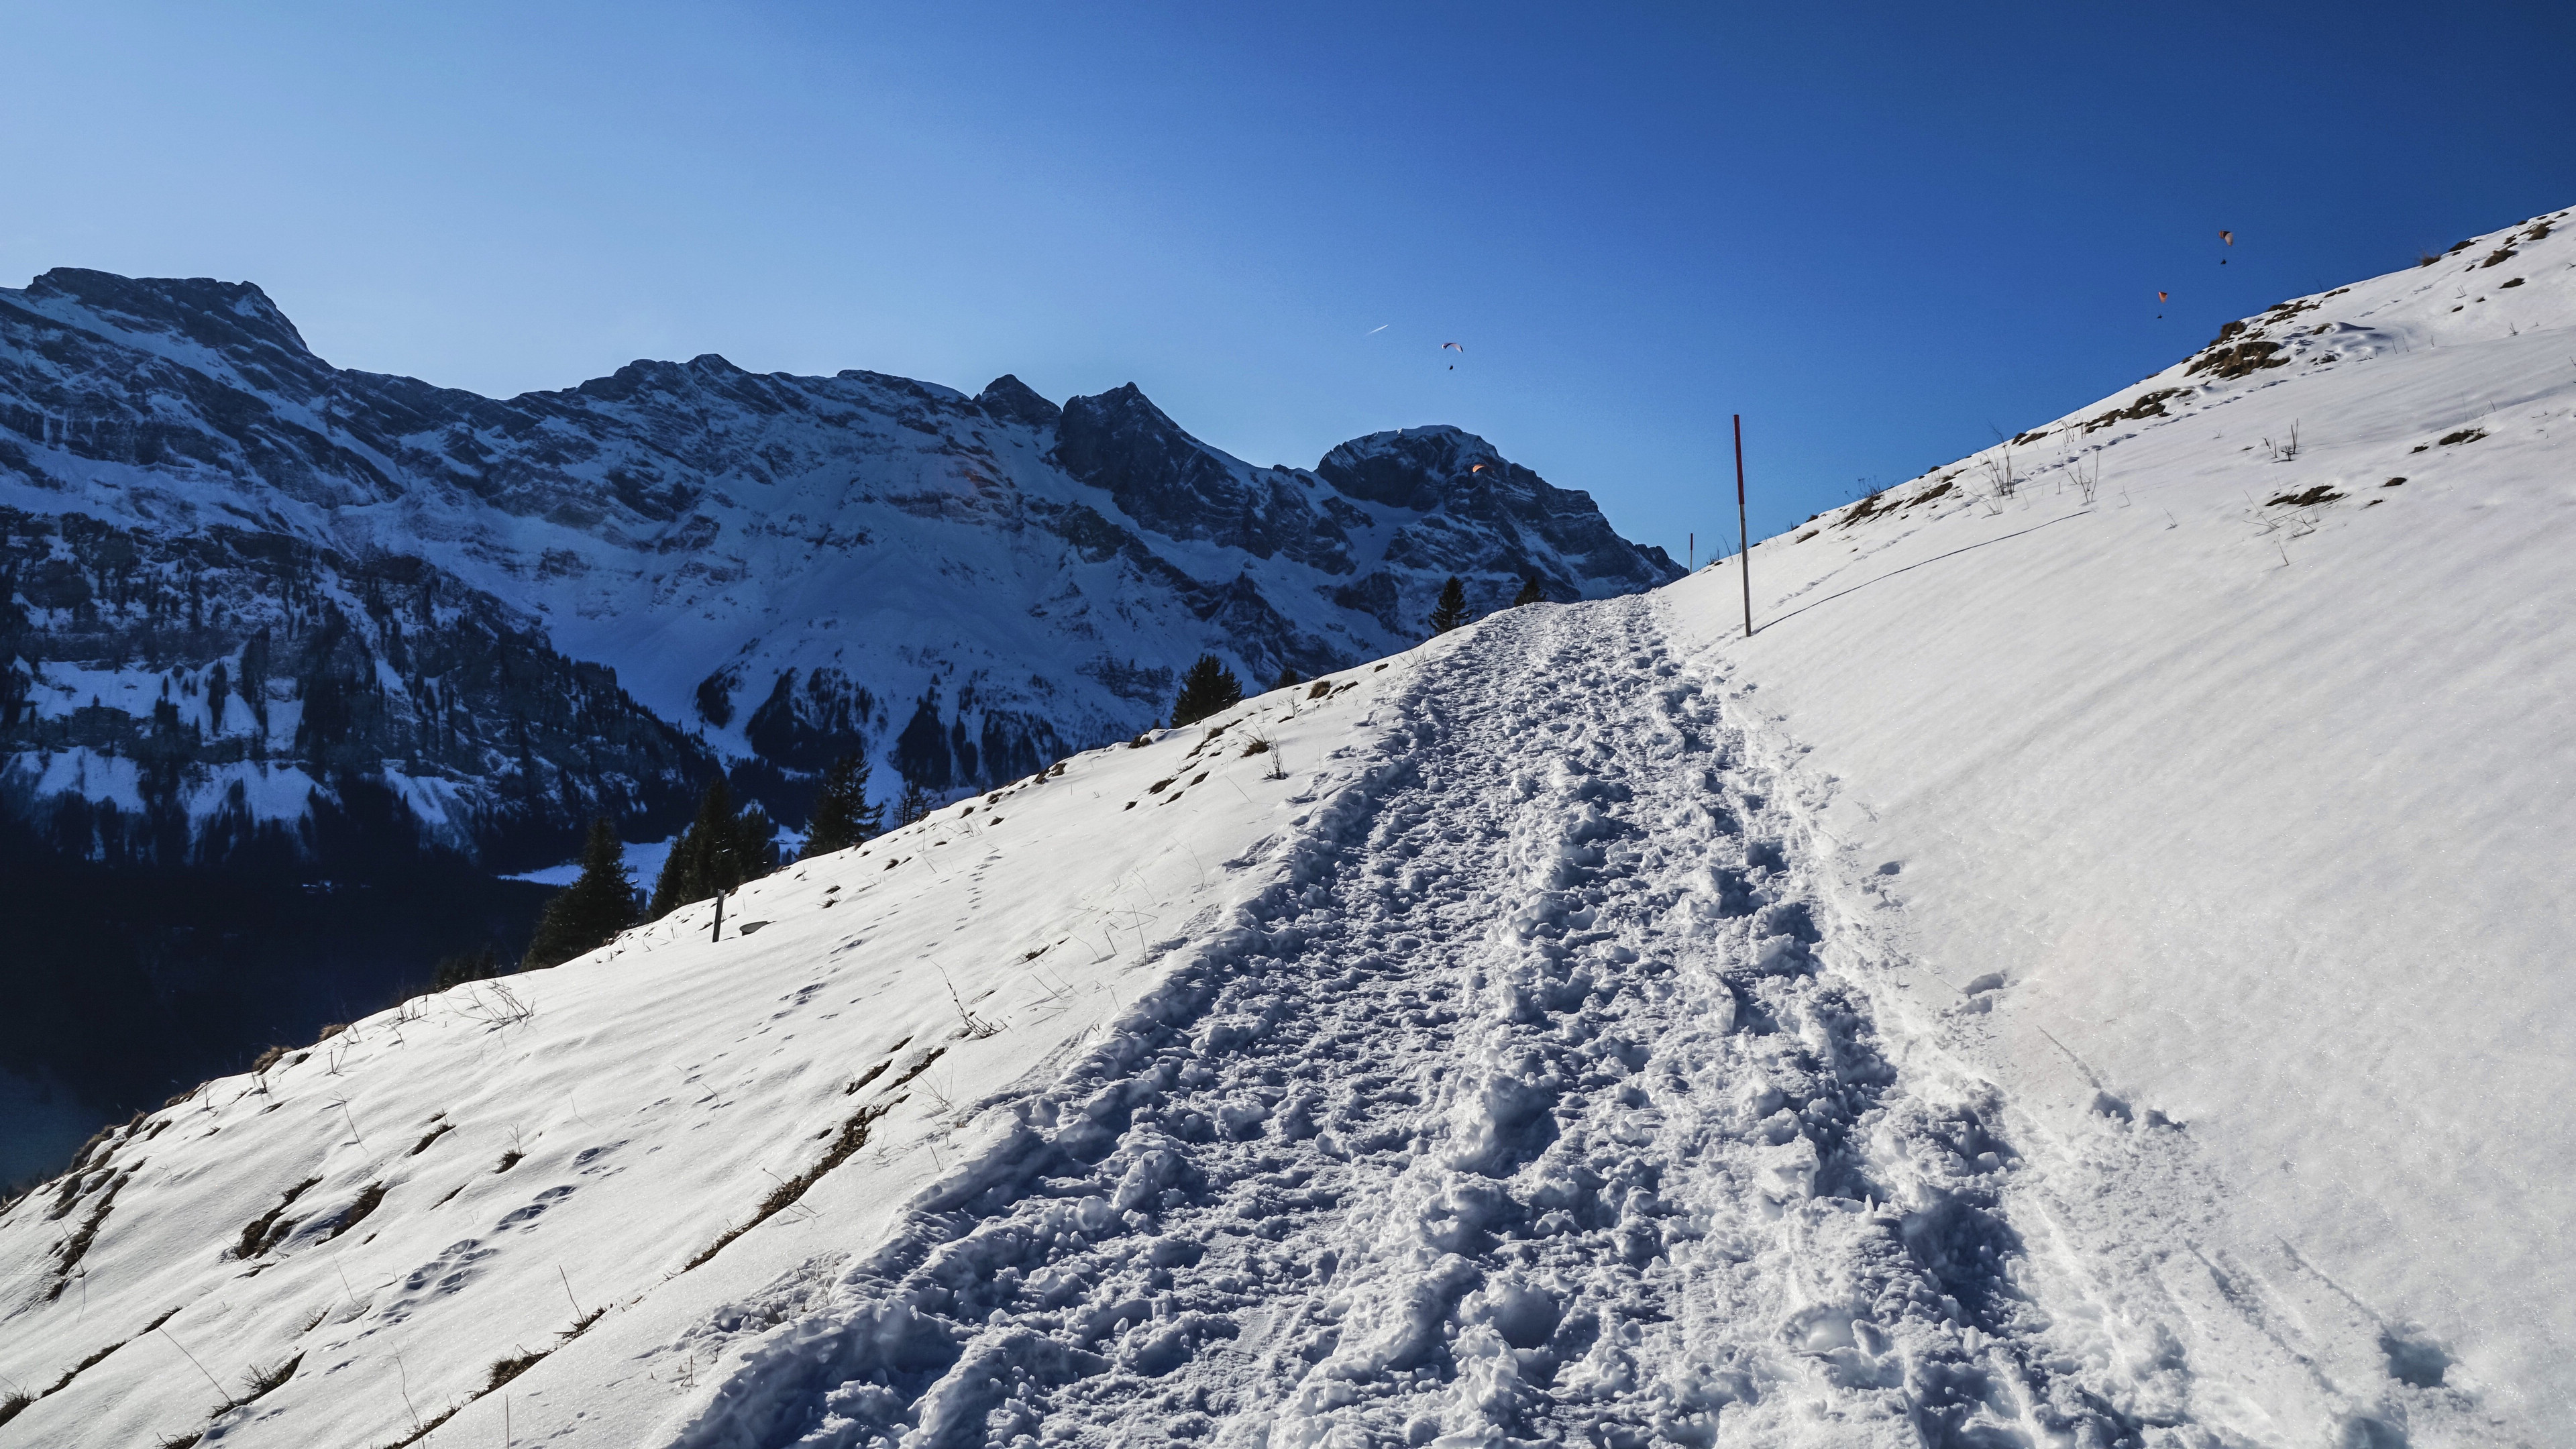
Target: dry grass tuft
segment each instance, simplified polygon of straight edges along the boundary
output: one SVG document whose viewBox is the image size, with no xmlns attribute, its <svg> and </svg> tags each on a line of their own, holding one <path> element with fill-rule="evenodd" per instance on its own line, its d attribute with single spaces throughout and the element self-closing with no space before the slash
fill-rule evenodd
<svg viewBox="0 0 2576 1449">
<path fill-rule="evenodd" d="M 300 1195 L 320 1182 L 320 1177 L 311 1177 L 286 1190 L 277 1205 L 245 1226 L 235 1247 L 234 1257 L 245 1260 L 264 1252 L 291 1229 L 291 1225 L 279 1226 L 279 1219 Z"/>
<path fill-rule="evenodd" d="M 385 1197 L 387 1190 L 382 1182 L 368 1184 L 335 1223 L 324 1241 L 335 1239 L 350 1230 L 372 1213 Z"/>
</svg>

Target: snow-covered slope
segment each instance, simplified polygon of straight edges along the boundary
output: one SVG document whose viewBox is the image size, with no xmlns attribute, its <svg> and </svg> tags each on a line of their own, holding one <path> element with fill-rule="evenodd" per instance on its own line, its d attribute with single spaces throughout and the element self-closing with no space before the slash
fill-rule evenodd
<svg viewBox="0 0 2576 1449">
<path fill-rule="evenodd" d="M 2564 967 L 2576 938 L 2576 729 L 2576 226 L 2562 212 L 2465 243 L 2441 261 L 2278 306 L 2198 357 L 2030 435 L 2013 452 L 2025 479 L 2009 502 L 1991 501 L 2000 448 L 1754 549 L 1755 639 L 1729 641 L 1738 584 L 1731 564 L 1674 592 L 1712 655 L 1737 661 L 1746 716 L 1839 780 L 1818 825 L 1867 863 L 1902 862 L 1888 892 L 1926 1004 L 1980 1011 L 1981 1058 L 2009 1066 L 2077 1141 L 2101 1132 L 2080 1110 L 2098 1088 L 2115 1114 L 2161 1113 L 2227 1186 L 2223 1228 L 2161 1195 L 2151 1158 L 2108 1178 L 2111 1200 L 2163 1216 L 2153 1251 L 2165 1265 L 2212 1238 L 2238 1252 L 2216 1281 L 2291 1318 L 2355 1298 L 2399 1339 L 2428 1334 L 2538 1443 L 2576 1424 L 2576 1284 L 2564 1248 L 2576 1226 L 2576 981 Z M 2372 1360 L 2366 1333 L 2330 1349 L 2285 1328 L 2331 1374 Z M 2277 348 L 2234 378 L 2207 359 L 2251 342 Z M 2088 508 L 2067 457 L 2102 480 Z"/>
<path fill-rule="evenodd" d="M 2544 1445 L 2561 1439 L 2571 1406 L 2566 928 L 2568 542 L 2576 516 L 2561 440 L 2576 418 L 2568 342 L 2576 237 L 2527 228 L 2265 323 L 2287 366 L 2173 372 L 2021 441 L 2007 498 L 1980 457 L 1754 550 L 1758 634 L 1741 638 L 1733 562 L 1646 597 L 1508 611 L 1416 650 L 959 804 L 917 827 L 747 888 L 714 941 L 704 905 L 557 970 L 429 998 L 138 1120 L 0 1219 L 0 1388 L 27 1392 L 0 1445 L 153 1443 L 986 1444 Z M 2059 446 L 2101 445 L 2097 496 L 2060 481 Z M 2365 327 L 2377 352 L 2311 353 Z"/>
</svg>

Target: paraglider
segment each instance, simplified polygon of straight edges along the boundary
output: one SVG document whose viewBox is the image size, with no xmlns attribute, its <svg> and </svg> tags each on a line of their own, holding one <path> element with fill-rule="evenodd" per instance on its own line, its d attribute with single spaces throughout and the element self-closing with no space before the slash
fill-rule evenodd
<svg viewBox="0 0 2576 1449">
<path fill-rule="evenodd" d="M 2168 298 L 2168 293 L 2160 289 L 2157 293 L 2159 305 L 2164 305 Z M 2159 313 L 2157 317 L 2161 320 L 2163 314 Z"/>
<path fill-rule="evenodd" d="M 2233 235 L 2232 230 L 2220 230 L 2219 235 L 2224 245 L 2232 249 Z M 2226 265 L 2228 260 L 2223 255 L 2219 264 Z"/>
<path fill-rule="evenodd" d="M 1481 472 L 1486 465 L 1479 463 L 1471 467 L 1471 474 Z"/>
<path fill-rule="evenodd" d="M 1464 350 L 1462 346 L 1455 342 L 1447 342 L 1441 345 L 1443 350 L 1457 350 L 1463 358 Z M 1450 364 L 1448 370 L 1455 370 L 1455 364 Z"/>
</svg>

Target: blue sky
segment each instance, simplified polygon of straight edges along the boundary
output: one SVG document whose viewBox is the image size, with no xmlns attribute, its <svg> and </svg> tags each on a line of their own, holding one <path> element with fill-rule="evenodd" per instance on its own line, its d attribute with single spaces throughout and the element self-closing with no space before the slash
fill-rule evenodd
<svg viewBox="0 0 2576 1449">
<path fill-rule="evenodd" d="M 972 389 L 1008 370 L 1054 398 L 1135 381 L 1195 434 L 1257 463 L 1310 464 L 1337 440 L 1388 427 L 1450 421 L 1602 504 L 1624 533 L 1674 549 L 1732 526 L 1726 416 L 1745 413 L 1758 535 L 2089 401 L 2193 351 L 2224 321 L 2288 296 L 2408 265 L 2419 251 L 2576 201 L 2576 7 L 2232 4 L 2131 7 L 1308 5 L 0 6 L 0 285 L 61 265 L 258 281 L 330 361 L 498 394 L 571 385 L 635 358 L 718 352 L 753 370 L 875 369 Z"/>
</svg>

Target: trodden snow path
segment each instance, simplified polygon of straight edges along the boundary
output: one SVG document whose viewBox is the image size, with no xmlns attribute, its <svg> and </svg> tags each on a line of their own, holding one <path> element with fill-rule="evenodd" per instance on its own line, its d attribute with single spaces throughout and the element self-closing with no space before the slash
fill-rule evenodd
<svg viewBox="0 0 2576 1449">
<path fill-rule="evenodd" d="M 1848 913 L 1820 898 L 1817 847 L 1706 681 L 1669 659 L 1654 601 L 1498 615 L 1395 698 L 1359 782 L 1317 810 L 1280 883 L 1173 973 L 1146 1027 L 1098 1048 L 863 1260 L 817 1260 L 683 1338 L 729 1366 L 674 1432 L 680 1446 L 1082 1444 L 1812 1443 L 1918 1445 L 2390 1443 L 2252 1302 L 2191 1306 L 2167 1290 L 2144 1319 L 2107 1300 L 2100 1282 L 2152 1276 L 2158 1248 L 2068 1247 L 2084 1211 L 2051 1214 L 2041 1255 L 2079 1260 L 2038 1272 L 2006 1204 L 2032 1166 L 2007 1138 L 1994 1088 L 1889 1046 L 1859 973 L 1872 953 L 1831 939 Z M 2039 1172 L 2064 1191 L 2130 1174 L 2187 1182 L 2174 1128 L 2142 1123 Z M 2230 1380 L 2266 1384 L 2261 1408 L 2202 1430 L 2191 1354 L 2204 1346 L 2231 1354 Z"/>
</svg>

